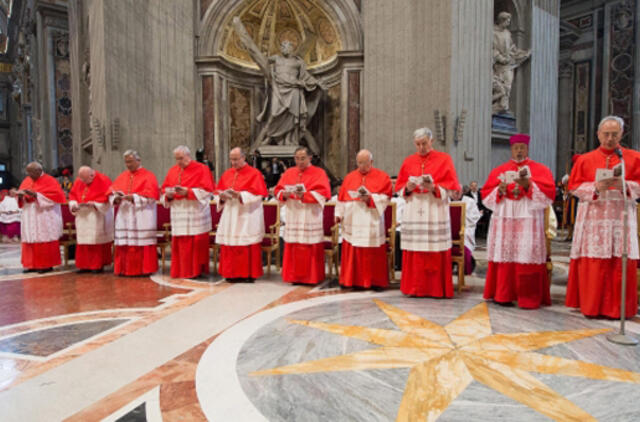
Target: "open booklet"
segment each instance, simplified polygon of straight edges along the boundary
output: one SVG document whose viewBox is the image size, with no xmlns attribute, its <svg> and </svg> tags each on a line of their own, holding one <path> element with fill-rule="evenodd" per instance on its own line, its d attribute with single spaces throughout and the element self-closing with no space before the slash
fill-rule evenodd
<svg viewBox="0 0 640 422">
<path fill-rule="evenodd" d="M 531 174 L 529 166 L 523 166 L 516 171 L 510 170 L 503 173 L 498 176 L 498 179 L 502 182 L 509 184 L 513 183 L 518 178 L 521 173 L 523 178 L 530 178 Z"/>
<path fill-rule="evenodd" d="M 417 185 L 422 185 L 426 183 L 433 183 L 433 179 L 431 175 L 429 174 L 424 174 L 420 176 L 409 176 L 409 181 Z"/>
<path fill-rule="evenodd" d="M 358 198 L 362 196 L 371 195 L 370 191 L 364 186 L 360 186 L 357 190 L 349 190 L 348 193 L 351 198 Z"/>
<path fill-rule="evenodd" d="M 302 193 L 306 192 L 306 188 L 305 188 L 304 184 L 300 183 L 293 185 L 285 185 L 284 188 L 285 192 L 294 193 Z"/>
<path fill-rule="evenodd" d="M 600 168 L 596 169 L 595 182 L 598 182 L 620 176 L 621 174 L 621 164 L 619 164 L 610 169 L 604 168 Z M 618 173 L 618 175 L 615 174 Z"/>
</svg>

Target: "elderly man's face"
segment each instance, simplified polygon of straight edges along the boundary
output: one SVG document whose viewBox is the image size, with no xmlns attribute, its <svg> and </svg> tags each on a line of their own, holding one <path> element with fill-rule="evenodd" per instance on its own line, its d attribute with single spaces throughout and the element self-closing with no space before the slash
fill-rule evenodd
<svg viewBox="0 0 640 422">
<path fill-rule="evenodd" d="M 357 167 L 360 172 L 360 173 L 365 174 L 369 172 L 371 168 L 372 164 L 372 160 L 371 160 L 369 155 L 367 154 L 359 154 L 356 158 Z"/>
<path fill-rule="evenodd" d="M 90 185 L 94 179 L 95 177 L 95 171 L 91 170 L 92 171 L 85 171 L 81 173 L 78 174 L 78 176 L 82 182 L 86 185 Z"/>
<path fill-rule="evenodd" d="M 180 167 L 184 169 L 185 168 L 190 164 L 191 160 L 191 159 L 188 155 L 181 151 L 178 151 L 174 153 L 174 157 L 177 165 Z"/>
<path fill-rule="evenodd" d="M 245 158 L 243 154 L 239 151 L 234 149 L 230 152 L 229 156 L 231 165 L 233 168 L 238 169 L 242 168 L 245 164 Z"/>
<path fill-rule="evenodd" d="M 299 170 L 304 170 L 309 166 L 311 161 L 311 157 L 303 150 L 300 150 L 295 153 L 294 158 L 296 166 Z"/>
<path fill-rule="evenodd" d="M 528 157 L 528 145 L 524 143 L 515 143 L 511 145 L 511 149 L 512 159 L 518 162 L 522 161 L 523 160 Z"/>
<path fill-rule="evenodd" d="M 476 182 L 472 182 L 469 187 L 470 191 L 472 192 L 476 192 L 478 187 L 477 183 Z"/>
<path fill-rule="evenodd" d="M 414 139 L 414 143 L 416 147 L 416 151 L 419 155 L 423 156 L 428 154 L 432 149 L 432 147 L 433 139 L 429 137 L 425 136 L 422 137 Z"/>
<path fill-rule="evenodd" d="M 600 144 L 603 148 L 611 150 L 619 147 L 619 143 L 621 139 L 622 135 L 622 131 L 619 124 L 614 120 L 608 120 L 603 123 L 597 134 Z"/>
<path fill-rule="evenodd" d="M 124 158 L 124 162 L 127 169 L 132 172 L 137 170 L 140 166 L 140 161 L 135 158 L 134 156 L 129 155 Z"/>
<path fill-rule="evenodd" d="M 40 176 L 42 174 L 42 170 L 36 167 L 31 167 L 27 166 L 26 171 L 27 175 L 34 180 L 37 180 Z"/>
</svg>

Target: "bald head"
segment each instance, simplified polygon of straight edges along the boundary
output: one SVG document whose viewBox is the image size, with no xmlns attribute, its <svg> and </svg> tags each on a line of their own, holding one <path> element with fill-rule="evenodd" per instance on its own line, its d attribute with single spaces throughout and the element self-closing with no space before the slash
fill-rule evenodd
<svg viewBox="0 0 640 422">
<path fill-rule="evenodd" d="M 43 172 L 43 169 L 41 164 L 35 161 L 28 164 L 25 169 L 26 174 L 34 180 L 36 180 L 40 177 Z"/>
<path fill-rule="evenodd" d="M 361 149 L 356 156 L 356 161 L 358 169 L 363 175 L 369 172 L 372 166 L 373 162 L 373 156 L 371 152 L 365 149 Z"/>
<path fill-rule="evenodd" d="M 245 153 L 243 151 L 240 147 L 236 147 L 231 150 L 229 154 L 230 162 L 232 167 L 236 169 L 240 169 L 241 168 L 245 165 L 246 161 Z"/>
<path fill-rule="evenodd" d="M 78 173 L 78 177 L 81 181 L 87 185 L 91 184 L 93 180 L 95 177 L 95 170 L 88 166 L 83 166 L 79 168 Z"/>
</svg>

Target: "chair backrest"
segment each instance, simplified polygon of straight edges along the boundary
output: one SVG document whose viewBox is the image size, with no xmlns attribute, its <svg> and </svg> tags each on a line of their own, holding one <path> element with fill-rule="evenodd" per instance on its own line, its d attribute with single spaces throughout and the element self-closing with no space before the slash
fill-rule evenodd
<svg viewBox="0 0 640 422">
<path fill-rule="evenodd" d="M 462 246 L 464 243 L 464 233 L 466 213 L 466 206 L 464 202 L 453 202 L 449 204 L 450 219 L 452 242 L 455 245 Z"/>
<path fill-rule="evenodd" d="M 157 230 L 162 231 L 166 230 L 165 229 L 164 225 L 165 223 L 169 223 L 171 222 L 170 213 L 170 209 L 165 207 L 159 203 L 157 203 Z"/>
<path fill-rule="evenodd" d="M 70 212 L 69 205 L 70 204 L 66 203 L 61 205 L 61 209 L 63 222 L 63 227 L 65 228 L 67 227 L 67 223 L 72 223 L 73 226 L 75 223 L 75 216 Z"/>
<path fill-rule="evenodd" d="M 263 210 L 264 218 L 265 230 L 268 234 L 270 227 L 275 224 L 279 225 L 280 221 L 280 205 L 278 201 L 263 201 Z"/>
<path fill-rule="evenodd" d="M 332 230 L 331 230 L 335 223 L 335 203 L 326 203 L 323 210 L 323 230 L 325 236 L 332 236 Z"/>
<path fill-rule="evenodd" d="M 385 230 L 385 234 L 387 237 L 391 233 L 395 231 L 396 225 L 396 210 L 397 204 L 394 202 L 390 202 L 386 208 L 384 214 Z"/>
<path fill-rule="evenodd" d="M 212 220 L 212 231 L 216 231 L 222 214 L 222 210 L 219 212 L 217 209 L 217 201 L 212 200 L 210 203 L 210 208 Z"/>
</svg>

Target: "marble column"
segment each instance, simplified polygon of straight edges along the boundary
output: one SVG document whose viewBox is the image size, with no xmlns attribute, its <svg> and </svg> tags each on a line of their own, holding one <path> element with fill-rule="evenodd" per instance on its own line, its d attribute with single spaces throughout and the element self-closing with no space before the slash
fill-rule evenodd
<svg viewBox="0 0 640 422">
<path fill-rule="evenodd" d="M 574 65 L 570 58 L 566 58 L 560 64 L 558 87 L 558 124 L 557 163 L 556 174 L 558 178 L 562 177 L 567 171 L 567 167 L 570 162 L 570 158 L 572 154 L 573 138 L 573 85 Z"/>
</svg>

